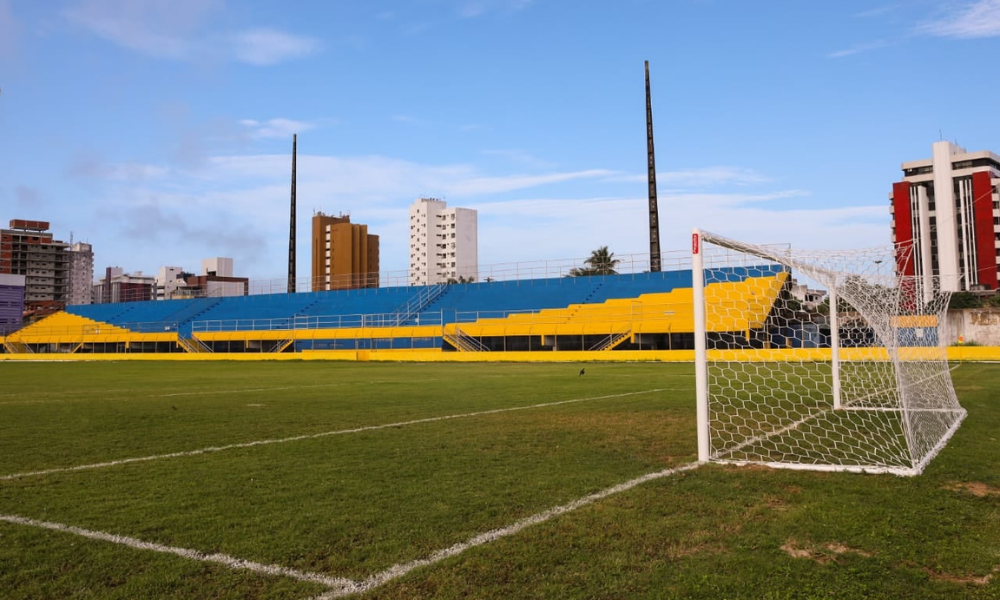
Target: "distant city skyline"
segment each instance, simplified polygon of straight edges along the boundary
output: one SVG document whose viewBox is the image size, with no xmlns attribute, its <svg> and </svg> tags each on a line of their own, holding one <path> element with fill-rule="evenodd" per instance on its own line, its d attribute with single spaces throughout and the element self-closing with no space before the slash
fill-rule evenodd
<svg viewBox="0 0 1000 600">
<path fill-rule="evenodd" d="M 886 245 L 892 232 L 887 196 L 903 162 L 924 154 L 940 138 L 977 150 L 999 151 L 1000 125 L 990 111 L 1000 86 L 988 57 L 1000 53 L 1000 0 L 811 3 L 788 0 L 759 4 L 724 0 L 661 2 L 578 3 L 561 0 L 459 0 L 295 3 L 295 11 L 275 0 L 54 0 L 0 0 L 0 224 L 14 218 L 48 220 L 57 239 L 92 243 L 96 273 L 111 265 L 153 274 L 163 265 L 197 264 L 203 256 L 231 256 L 251 280 L 286 277 L 292 133 L 298 133 L 298 278 L 309 278 L 310 213 L 323 208 L 343 212 L 380 234 L 382 272 L 408 270 L 408 207 L 416 197 L 433 197 L 478 211 L 479 264 L 581 257 L 606 244 L 617 255 L 648 253 L 643 60 L 650 63 L 658 174 L 662 251 L 684 249 L 692 226 L 756 243 L 789 243 L 806 249 Z"/>
</svg>

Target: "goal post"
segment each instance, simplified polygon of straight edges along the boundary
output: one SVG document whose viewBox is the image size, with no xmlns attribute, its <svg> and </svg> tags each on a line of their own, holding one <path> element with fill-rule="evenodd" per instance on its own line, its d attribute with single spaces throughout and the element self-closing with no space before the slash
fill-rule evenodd
<svg viewBox="0 0 1000 600">
<path fill-rule="evenodd" d="M 907 264 L 912 247 L 905 245 L 847 251 L 793 252 L 787 247 L 753 245 L 695 229 L 692 234 L 693 298 L 697 403 L 698 453 L 700 461 L 761 464 L 781 468 L 919 474 L 953 434 L 965 416 L 955 394 L 946 356 L 945 313 L 950 295 L 935 285 L 897 274 L 897 266 Z M 814 286 L 826 292 L 826 300 L 799 302 L 791 294 L 796 278 L 800 287 Z"/>
</svg>

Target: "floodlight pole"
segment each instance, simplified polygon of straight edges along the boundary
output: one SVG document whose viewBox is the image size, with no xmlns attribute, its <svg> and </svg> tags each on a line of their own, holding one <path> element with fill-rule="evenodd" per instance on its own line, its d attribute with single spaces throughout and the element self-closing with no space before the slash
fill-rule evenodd
<svg viewBox="0 0 1000 600">
<path fill-rule="evenodd" d="M 704 289 L 704 266 L 702 240 L 700 230 L 696 228 L 692 231 L 692 256 L 693 302 L 696 380 L 696 403 L 698 454 L 698 461 L 705 462 L 709 459 L 710 449 L 709 430 L 708 385 L 706 337 L 706 313 Z"/>
<path fill-rule="evenodd" d="M 830 311 L 829 309 L 830 319 L 832 385 L 833 409 L 837 410 L 841 409 L 841 381 L 839 327 L 838 302 L 836 291 L 837 282 L 835 279 L 830 287 L 829 297 Z"/>
</svg>

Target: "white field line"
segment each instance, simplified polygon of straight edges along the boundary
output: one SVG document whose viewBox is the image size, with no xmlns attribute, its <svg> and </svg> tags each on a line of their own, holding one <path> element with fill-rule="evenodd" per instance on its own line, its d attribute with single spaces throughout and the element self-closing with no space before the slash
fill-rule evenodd
<svg viewBox="0 0 1000 600">
<path fill-rule="evenodd" d="M 422 380 L 392 381 L 388 380 L 361 381 L 348 383 L 333 383 L 309 385 L 300 385 L 273 387 L 245 388 L 205 391 L 176 392 L 176 393 L 135 396 L 123 399 L 124 401 L 154 398 L 163 398 L 185 396 L 215 395 L 236 394 L 250 392 L 275 391 L 283 391 L 301 389 L 336 387 L 341 387 L 353 385 L 371 385 L 396 383 L 406 385 L 438 381 L 438 379 L 424 379 Z M 63 403 L 67 400 L 49 399 L 43 400 L 20 400 L 0 402 L 0 406 L 7 405 Z M 144 390 L 132 389 L 114 389 L 112 390 L 98 390 L 102 394 L 116 392 L 135 392 Z M 52 394 L 52 396 L 79 394 L 78 390 Z M 7 394 L 0 397 L 18 395 L 22 394 Z M 68 401 L 75 401 L 73 398 Z"/>
<path fill-rule="evenodd" d="M 67 472 L 89 470 L 164 459 L 185 457 L 238 449 L 314 439 L 325 437 L 385 429 L 426 423 L 496 414 L 514 411 L 534 409 L 588 401 L 617 398 L 667 391 L 666 387 L 648 390 L 566 400 L 519 407 L 513 407 L 425 418 L 408 421 L 308 434 L 276 439 L 260 440 L 150 456 L 121 459 L 104 462 L 5 475 L 0 477 L 2 481 Z"/>
<path fill-rule="evenodd" d="M 542 523 L 560 515 L 573 511 L 605 498 L 631 489 L 641 484 L 696 468 L 702 464 L 697 462 L 648 474 L 583 497 L 566 504 L 552 508 L 520 520 L 509 526 L 492 530 L 436 552 L 425 558 L 395 565 L 362 581 L 339 587 L 310 600 L 331 600 L 352 594 L 368 591 L 407 574 L 415 569 L 428 566 L 458 555 L 470 549 L 517 533 L 530 526 Z"/>
<path fill-rule="evenodd" d="M 206 554 L 196 550 L 167 546 L 130 537 L 90 530 L 62 524 L 42 521 L 11 515 L 0 515 L 0 521 L 19 525 L 35 527 L 73 534 L 91 539 L 109 542 L 137 549 L 176 555 L 183 558 L 203 562 L 217 563 L 235 570 L 247 570 L 264 575 L 287 577 L 302 581 L 320 584 L 330 588 L 341 588 L 356 584 L 352 580 L 332 577 L 317 573 L 305 572 L 274 565 L 267 565 L 233 557 L 223 554 Z"/>
<path fill-rule="evenodd" d="M 285 567 L 258 563 L 222 554 L 206 554 L 195 550 L 166 546 L 129 537 L 10 515 L 0 515 L 0 521 L 19 525 L 37 527 L 77 535 L 91 539 L 123 545 L 136 549 L 165 553 L 196 561 L 216 563 L 235 570 L 247 570 L 264 575 L 285 577 L 326 586 L 330 590 L 310 600 L 330 600 L 371 590 L 421 567 L 430 566 L 474 548 L 515 534 L 528 527 L 545 522 L 563 514 L 573 511 L 613 495 L 624 492 L 644 483 L 697 468 L 703 463 L 689 463 L 678 467 L 647 474 L 567 503 L 524 518 L 506 527 L 492 530 L 436 552 L 425 558 L 395 565 L 362 581 L 332 577 L 318 573 L 301 571 Z"/>
<path fill-rule="evenodd" d="M 69 390 L 69 391 L 50 393 L 39 391 L 32 393 L 49 396 L 55 396 L 76 394 L 80 392 L 76 390 Z M 23 390 L 18 392 L 6 393 L 0 394 L 0 398 L 13 397 L 19 397 L 27 394 Z M 134 389 L 121 389 L 115 389 L 101 390 L 102 393 L 122 392 L 135 391 L 141 391 Z M 36 400 L 37 401 L 16 401 L 21 403 L 36 402 L 45 402 Z M 1 404 L 6 404 L 9 402 L 2 402 Z M 29 395 L 32 392 L 28 392 Z"/>
</svg>

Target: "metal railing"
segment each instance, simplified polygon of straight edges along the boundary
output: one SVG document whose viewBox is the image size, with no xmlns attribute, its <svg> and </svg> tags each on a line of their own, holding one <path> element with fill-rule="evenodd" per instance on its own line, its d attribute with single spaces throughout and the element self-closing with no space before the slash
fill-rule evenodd
<svg viewBox="0 0 1000 600">
<path fill-rule="evenodd" d="M 307 329 L 379 328 L 399 326 L 408 319 L 402 319 L 400 313 L 334 315 L 318 316 L 300 316 L 285 318 L 227 319 L 196 321 L 192 322 L 192 331 L 196 333 L 208 332 L 294 330 Z M 539 310 L 453 311 L 444 310 L 420 313 L 414 316 L 412 326 L 440 326 L 452 323 L 471 323 L 488 318 L 504 318 L 516 314 L 535 314 Z"/>
</svg>

